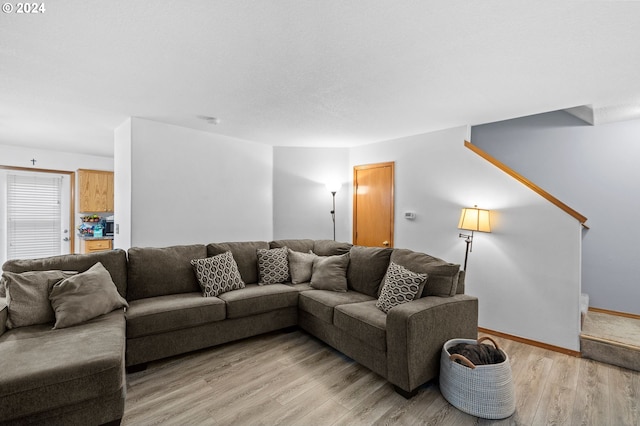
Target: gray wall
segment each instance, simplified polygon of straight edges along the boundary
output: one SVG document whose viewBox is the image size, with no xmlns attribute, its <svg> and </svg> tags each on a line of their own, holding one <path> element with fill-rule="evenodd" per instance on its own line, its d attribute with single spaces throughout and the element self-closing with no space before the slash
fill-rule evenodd
<svg viewBox="0 0 640 426">
<path fill-rule="evenodd" d="M 640 315 L 640 252 L 637 245 L 640 240 L 640 228 L 636 226 L 640 207 L 640 120 L 612 123 L 592 126 L 565 112 L 561 111 L 472 127 L 471 142 L 506 164 L 587 217 L 590 229 L 583 232 L 582 291 L 590 295 L 590 306 Z"/>
</svg>

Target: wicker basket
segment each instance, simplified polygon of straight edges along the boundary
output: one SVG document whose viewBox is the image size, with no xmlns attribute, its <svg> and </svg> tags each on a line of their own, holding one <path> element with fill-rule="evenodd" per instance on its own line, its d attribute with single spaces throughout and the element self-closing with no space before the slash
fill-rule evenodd
<svg viewBox="0 0 640 426">
<path fill-rule="evenodd" d="M 488 337 L 484 337 L 478 340 L 464 339 L 453 339 L 446 342 L 442 348 L 440 371 L 440 390 L 447 401 L 460 410 L 471 415 L 487 419 L 501 419 L 511 416 L 515 411 L 515 395 L 511 369 L 508 355 L 500 348 L 494 340 Z M 463 356 L 456 354 L 452 355 L 447 351 L 451 347 L 460 343 L 478 344 L 485 340 L 490 340 L 505 356 L 505 361 L 498 364 L 480 365 L 476 366 Z M 467 365 L 461 365 L 453 360 L 458 359 Z"/>
</svg>

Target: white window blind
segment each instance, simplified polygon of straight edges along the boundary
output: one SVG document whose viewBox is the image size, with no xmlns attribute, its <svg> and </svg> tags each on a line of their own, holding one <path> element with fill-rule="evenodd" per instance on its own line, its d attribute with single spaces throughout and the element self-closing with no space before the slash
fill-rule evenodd
<svg viewBox="0 0 640 426">
<path fill-rule="evenodd" d="M 7 177 L 7 238 L 8 246 L 7 255 L 8 259 L 45 257 L 61 253 L 61 208 L 62 176 L 49 176 L 10 174 Z"/>
</svg>

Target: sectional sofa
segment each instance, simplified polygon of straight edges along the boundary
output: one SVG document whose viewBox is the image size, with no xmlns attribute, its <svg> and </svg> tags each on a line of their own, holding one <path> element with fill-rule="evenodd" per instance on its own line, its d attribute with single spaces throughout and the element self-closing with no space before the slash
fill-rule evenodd
<svg viewBox="0 0 640 426">
<path fill-rule="evenodd" d="M 404 396 L 409 397 L 423 384 L 438 376 L 439 354 L 444 342 L 452 338 L 477 338 L 478 300 L 464 293 L 464 273 L 456 266 L 426 254 L 401 249 L 371 248 L 324 240 L 280 240 L 271 241 L 215 243 L 157 248 L 135 248 L 82 255 L 70 255 L 31 260 L 10 260 L 3 265 L 3 271 L 15 274 L 27 274 L 36 271 L 70 271 L 83 274 L 99 262 L 108 272 L 126 308 L 119 307 L 108 313 L 67 328 L 51 329 L 51 323 L 6 329 L 5 324 L 10 310 L 0 298 L 0 424 L 118 424 L 123 414 L 126 386 L 125 371 L 144 368 L 151 361 L 280 329 L 300 327 L 388 380 Z M 232 254 L 243 287 L 203 298 L 203 277 L 194 266 L 196 259 L 214 259 Z M 407 274 L 423 277 L 414 300 L 389 307 L 379 302 L 391 296 L 384 283 L 391 282 L 391 265 Z M 261 256 L 283 249 L 289 254 L 290 273 L 271 283 L 273 276 L 265 274 Z M 309 279 L 300 283 L 302 264 L 293 261 L 307 256 L 314 258 Z M 334 276 L 321 274 L 321 267 L 332 262 Z M 339 287 L 325 285 L 338 279 Z"/>
</svg>

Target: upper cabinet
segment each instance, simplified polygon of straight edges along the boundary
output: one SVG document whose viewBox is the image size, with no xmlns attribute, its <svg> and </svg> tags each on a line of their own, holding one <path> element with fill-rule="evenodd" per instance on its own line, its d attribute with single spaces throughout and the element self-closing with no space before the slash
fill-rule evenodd
<svg viewBox="0 0 640 426">
<path fill-rule="evenodd" d="M 81 213 L 90 212 L 114 212 L 114 173 L 109 171 L 78 169 L 79 195 L 79 209 Z"/>
</svg>

